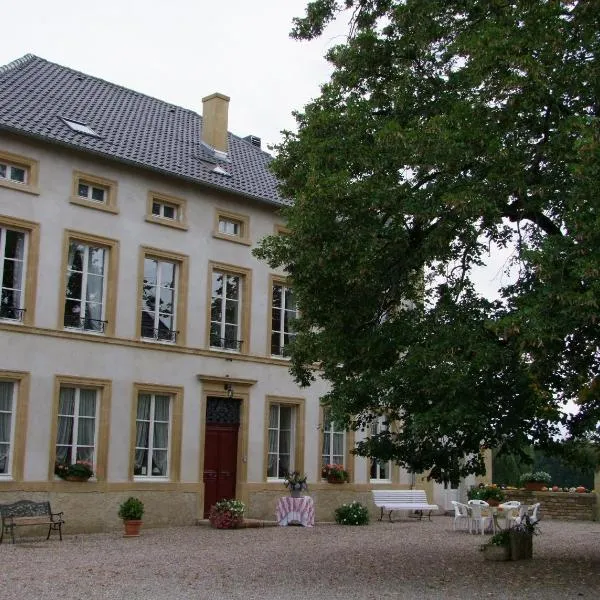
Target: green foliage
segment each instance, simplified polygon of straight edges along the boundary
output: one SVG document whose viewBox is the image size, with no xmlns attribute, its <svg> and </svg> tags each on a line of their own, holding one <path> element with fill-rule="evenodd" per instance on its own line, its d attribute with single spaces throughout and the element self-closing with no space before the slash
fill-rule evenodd
<svg viewBox="0 0 600 600">
<path fill-rule="evenodd" d="M 290 235 L 268 237 L 254 255 L 288 271 L 301 309 L 291 349 L 291 372 L 302 386 L 322 376 L 332 387 L 324 400 L 335 420 L 354 430 L 368 430 L 374 417 L 404 424 L 358 443 L 357 454 L 394 461 L 413 472 L 427 472 L 435 480 L 456 483 L 461 476 L 484 473 L 483 447 L 515 452 L 532 441 L 549 446 L 563 430 L 574 439 L 600 439 L 599 327 L 600 267 L 600 128 L 597 85 L 600 15 L 596 1 L 512 2 L 385 0 L 317 0 L 309 4 L 306 16 L 296 20 L 293 35 L 301 40 L 318 36 L 339 10 L 350 9 L 350 36 L 327 53 L 335 71 L 319 97 L 296 114 L 298 133 L 287 132 L 273 165 L 283 193 L 295 203 L 284 211 Z M 489 301 L 474 290 L 472 271 L 498 249 L 510 249 L 515 281 L 502 280 L 500 300 Z M 573 399 L 578 405 L 578 415 L 567 417 L 561 410 Z"/>
<path fill-rule="evenodd" d="M 478 499 L 486 501 L 495 500 L 499 502 L 503 502 L 506 498 L 506 495 L 502 489 L 496 486 L 481 486 L 479 487 L 473 487 L 468 490 L 467 494 L 468 500 L 474 499 Z"/>
<path fill-rule="evenodd" d="M 367 525 L 369 522 L 369 515 L 367 507 L 356 501 L 354 501 L 348 504 L 344 504 L 335 509 L 335 522 L 342 525 Z"/>
<path fill-rule="evenodd" d="M 84 479 L 88 479 L 94 475 L 92 463 L 88 461 L 78 461 L 75 463 L 56 462 L 54 473 L 61 478 L 65 479 L 69 477 L 76 477 Z"/>
<path fill-rule="evenodd" d="M 505 529 L 500 531 L 492 536 L 489 542 L 491 545 L 504 546 L 509 545 L 510 541 L 510 529 Z"/>
<path fill-rule="evenodd" d="M 140 520 L 144 513 L 144 505 L 140 499 L 134 497 L 130 497 L 119 506 L 118 516 L 122 519 L 125 520 Z"/>
<path fill-rule="evenodd" d="M 322 469 L 321 474 L 323 478 L 337 481 L 342 482 L 347 482 L 349 479 L 349 474 L 347 470 L 345 470 L 343 465 L 339 464 L 330 464 L 323 465 Z"/>
<path fill-rule="evenodd" d="M 554 448 L 555 456 L 549 456 L 545 450 L 531 448 L 531 458 L 525 461 L 514 455 L 499 455 L 494 451 L 492 469 L 494 481 L 499 484 L 513 486 L 520 486 L 520 477 L 522 473 L 530 471 L 545 471 L 550 474 L 552 483 L 564 487 L 576 487 L 580 485 L 590 489 L 594 488 L 594 473 L 596 468 L 598 449 L 590 445 L 576 445 L 561 443 Z"/>
<path fill-rule="evenodd" d="M 549 473 L 542 471 L 538 471 L 534 472 L 529 472 L 523 473 L 520 477 L 520 483 L 534 482 L 543 483 L 547 485 L 551 483 L 552 479 Z"/>
<path fill-rule="evenodd" d="M 241 501 L 233 499 L 225 499 L 215 503 L 215 505 L 210 509 L 216 513 L 230 513 L 234 516 L 238 517 L 242 516 L 245 510 L 245 504 Z"/>
</svg>

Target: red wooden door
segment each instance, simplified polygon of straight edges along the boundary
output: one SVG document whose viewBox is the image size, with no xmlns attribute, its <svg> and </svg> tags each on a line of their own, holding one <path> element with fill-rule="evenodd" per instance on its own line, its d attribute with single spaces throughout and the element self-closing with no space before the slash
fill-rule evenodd
<svg viewBox="0 0 600 600">
<path fill-rule="evenodd" d="M 208 517 L 210 507 L 220 500 L 225 499 L 235 499 L 236 491 L 236 477 L 238 425 L 207 424 L 206 429 L 204 461 L 204 474 L 203 478 L 205 487 L 204 504 L 204 518 Z"/>
</svg>

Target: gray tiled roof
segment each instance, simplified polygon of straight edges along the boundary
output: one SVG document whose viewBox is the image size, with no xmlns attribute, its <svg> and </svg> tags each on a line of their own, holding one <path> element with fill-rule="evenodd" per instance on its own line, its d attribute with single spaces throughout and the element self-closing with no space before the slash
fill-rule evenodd
<svg viewBox="0 0 600 600">
<path fill-rule="evenodd" d="M 211 149 L 201 143 L 202 117 L 194 112 L 59 65 L 29 54 L 0 68 L 0 129 L 14 132 L 44 140 L 224 190 L 273 204 L 289 204 L 278 192 L 276 179 L 269 169 L 270 155 L 246 141 L 228 132 L 230 163 L 216 159 Z M 61 118 L 83 122 L 99 134 L 99 138 L 73 131 Z M 230 176 L 212 172 L 219 164 Z"/>
</svg>

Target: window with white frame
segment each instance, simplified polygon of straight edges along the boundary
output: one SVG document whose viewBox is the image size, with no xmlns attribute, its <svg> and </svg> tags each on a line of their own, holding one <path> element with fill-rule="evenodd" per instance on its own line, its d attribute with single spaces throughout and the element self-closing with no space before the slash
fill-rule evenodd
<svg viewBox="0 0 600 600">
<path fill-rule="evenodd" d="M 28 169 L 27 167 L 14 164 L 0 160 L 0 179 L 7 180 L 15 183 L 26 184 L 28 183 Z"/>
<path fill-rule="evenodd" d="M 288 472 L 292 472 L 295 469 L 294 460 L 296 406 L 290 405 L 272 403 L 269 408 L 268 448 L 267 467 L 267 477 L 270 479 L 283 479 Z"/>
<path fill-rule="evenodd" d="M 143 477 L 161 477 L 165 478 L 169 476 L 169 438 L 170 434 L 172 397 L 168 395 L 149 393 L 140 393 L 138 397 L 136 423 L 136 433 L 134 467 L 134 476 Z"/>
<path fill-rule="evenodd" d="M 329 411 L 325 409 L 324 414 L 322 431 L 323 433 L 322 459 L 322 466 L 329 464 L 345 465 L 345 454 L 346 432 L 341 428 L 330 418 Z"/>
<path fill-rule="evenodd" d="M 224 217 L 220 217 L 218 224 L 218 229 L 220 233 L 227 235 L 238 237 L 242 237 L 242 222 L 232 219 Z"/>
<path fill-rule="evenodd" d="M 153 339 L 158 341 L 175 342 L 177 334 L 176 329 L 176 319 L 178 266 L 175 262 L 149 257 L 144 257 L 144 269 L 142 293 L 141 328 L 141 337 L 147 339 Z"/>
<path fill-rule="evenodd" d="M 108 258 L 108 249 L 103 247 L 81 242 L 74 240 L 70 240 L 69 244 L 67 264 L 67 278 L 64 317 L 64 327 L 102 333 L 105 327 L 106 281 Z"/>
<path fill-rule="evenodd" d="M 12 468 L 14 439 L 16 386 L 15 382 L 7 381 L 0 381 L 0 478 L 4 476 L 10 476 L 12 472 Z"/>
<path fill-rule="evenodd" d="M 291 324 L 297 317 L 297 308 L 295 299 L 292 288 L 275 282 L 272 287 L 272 292 L 271 355 L 276 356 L 283 356 L 285 348 L 295 336 L 291 331 Z"/>
<path fill-rule="evenodd" d="M 96 463 L 96 445 L 98 422 L 97 416 L 98 412 L 98 390 L 93 388 L 61 386 L 59 398 L 57 435 L 56 446 L 56 463 L 71 464 L 78 462 L 88 463 L 93 471 Z"/>
<path fill-rule="evenodd" d="M 96 202 L 106 204 L 107 202 L 109 190 L 106 187 L 90 183 L 84 180 L 80 180 L 77 187 L 78 193 L 78 197 L 91 202 Z"/>
<path fill-rule="evenodd" d="M 152 215 L 163 219 L 174 220 L 180 220 L 179 209 L 177 205 L 164 201 L 155 198 L 152 202 Z"/>
<path fill-rule="evenodd" d="M 211 319 L 210 328 L 210 347 L 215 348 L 240 351 L 242 342 L 240 338 L 242 311 L 242 290 L 243 276 L 221 272 L 215 270 L 212 275 Z"/>
<path fill-rule="evenodd" d="M 0 319 L 23 321 L 24 307 L 27 255 L 27 234 L 21 231 L 0 227 L 0 283 L 1 287 L 0 308 Z"/>
<path fill-rule="evenodd" d="M 387 482 L 391 481 L 391 461 L 380 461 L 382 460 L 372 458 L 370 461 L 370 480 L 373 482 L 382 481 Z M 389 425 L 384 417 L 380 417 L 371 423 L 370 431 L 372 436 L 378 435 L 380 433 L 389 429 Z"/>
</svg>

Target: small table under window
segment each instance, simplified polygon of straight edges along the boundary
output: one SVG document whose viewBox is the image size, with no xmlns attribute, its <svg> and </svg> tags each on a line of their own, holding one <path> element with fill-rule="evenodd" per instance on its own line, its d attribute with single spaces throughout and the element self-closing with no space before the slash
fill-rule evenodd
<svg viewBox="0 0 600 600">
<path fill-rule="evenodd" d="M 305 527 L 314 527 L 314 504 L 313 499 L 309 496 L 303 496 L 298 498 L 294 498 L 290 496 L 285 496 L 278 499 L 276 509 L 276 519 L 279 526 L 286 526 L 290 524 L 297 523 Z"/>
</svg>

